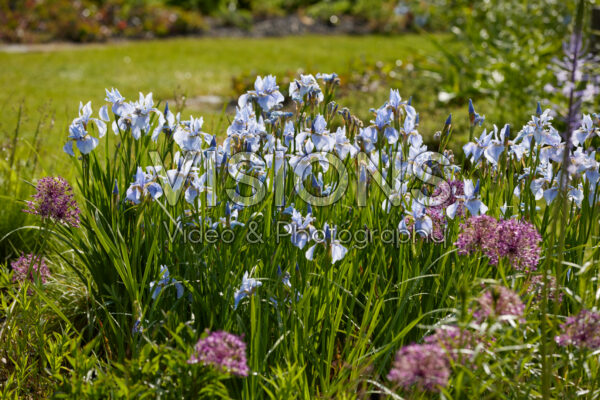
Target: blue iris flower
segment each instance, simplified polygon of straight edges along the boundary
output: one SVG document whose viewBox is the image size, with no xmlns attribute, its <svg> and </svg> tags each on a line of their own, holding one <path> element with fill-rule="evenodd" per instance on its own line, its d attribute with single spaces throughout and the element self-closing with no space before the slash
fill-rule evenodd
<svg viewBox="0 0 600 400">
<path fill-rule="evenodd" d="M 256 290 L 263 283 L 253 278 L 250 278 L 248 272 L 244 272 L 242 283 L 239 289 L 235 291 L 234 296 L 234 308 L 238 309 L 237 308 L 240 301 L 247 297 L 252 295 Z"/>
<path fill-rule="evenodd" d="M 250 91 L 239 98 L 238 103 L 242 108 L 251 100 L 255 99 L 263 111 L 267 112 L 280 105 L 284 100 L 283 95 L 279 92 L 279 88 L 276 83 L 276 79 L 273 75 L 269 75 L 263 78 L 257 75 L 254 85 L 254 91 Z"/>
<path fill-rule="evenodd" d="M 161 185 L 156 182 L 156 177 L 153 173 L 145 174 L 141 167 L 138 166 L 134 181 L 127 190 L 126 195 L 127 200 L 131 201 L 135 204 L 139 204 L 145 196 L 149 195 L 154 199 L 159 198 L 163 193 Z"/>
<path fill-rule="evenodd" d="M 174 285 L 176 289 L 178 299 L 183 296 L 184 289 L 183 285 L 170 276 L 169 270 L 166 265 L 161 265 L 160 270 L 159 279 L 155 281 L 150 282 L 150 288 L 152 291 L 152 298 L 156 299 L 162 290 L 164 288 L 170 285 Z"/>
</svg>

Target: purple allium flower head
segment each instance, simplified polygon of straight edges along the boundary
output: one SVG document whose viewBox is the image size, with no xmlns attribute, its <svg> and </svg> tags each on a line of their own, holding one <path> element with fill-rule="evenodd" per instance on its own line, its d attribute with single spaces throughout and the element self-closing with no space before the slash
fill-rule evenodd
<svg viewBox="0 0 600 400">
<path fill-rule="evenodd" d="M 448 383 L 450 372 L 444 350 L 438 344 L 413 344 L 401 348 L 397 353 L 391 369 L 387 377 L 391 381 L 395 382 L 406 389 L 416 386 L 419 390 L 439 391 L 440 387 L 445 387 Z"/>
<path fill-rule="evenodd" d="M 438 344 L 444 351 L 449 360 L 458 361 L 466 361 L 468 357 L 472 361 L 473 356 L 461 354 L 464 351 L 473 351 L 481 339 L 474 335 L 472 331 L 467 329 L 462 329 L 455 326 L 444 326 L 436 329 L 435 333 L 424 338 L 424 342 L 428 344 Z"/>
<path fill-rule="evenodd" d="M 27 202 L 27 208 L 25 212 L 39 216 L 43 219 L 49 218 L 57 222 L 74 227 L 79 227 L 79 215 L 80 211 L 72 193 L 72 189 L 65 179 L 59 177 L 46 177 L 39 180 L 36 187 L 36 194 L 33 195 L 33 200 Z"/>
<path fill-rule="evenodd" d="M 515 269 L 529 271 L 535 270 L 539 261 L 541 250 L 539 244 L 542 238 L 534 226 L 528 222 L 514 219 L 498 221 L 494 217 L 484 215 L 471 217 L 460 227 L 461 231 L 455 244 L 460 255 L 469 255 L 478 251 L 482 252 L 489 258 L 492 265 L 497 265 L 500 257 L 507 257 Z"/>
<path fill-rule="evenodd" d="M 541 236 L 533 225 L 526 221 L 519 221 L 515 219 L 510 219 L 499 222 L 498 228 L 496 250 L 499 257 L 508 257 L 513 267 L 519 270 L 531 271 L 536 270 L 539 261 L 541 250 L 539 244 L 541 241 Z"/>
<path fill-rule="evenodd" d="M 208 332 L 208 336 L 199 340 L 195 347 L 194 351 L 188 362 L 190 364 L 200 363 L 207 366 L 213 366 L 218 370 L 234 374 L 240 376 L 248 376 L 249 372 L 246 356 L 246 345 L 242 338 L 224 331 L 218 331 L 214 332 Z"/>
<path fill-rule="evenodd" d="M 593 311 L 583 309 L 576 315 L 567 318 L 566 322 L 561 325 L 562 334 L 555 338 L 556 342 L 561 346 L 566 346 L 571 345 L 582 348 L 595 349 L 600 348 L 600 314 Z"/>
<path fill-rule="evenodd" d="M 522 317 L 524 312 L 525 306 L 518 294 L 507 288 L 502 286 L 494 286 L 487 289 L 477 300 L 477 304 L 473 314 L 476 320 L 481 322 L 487 318 L 514 317 L 518 317 L 519 321 L 525 321 Z"/>
<path fill-rule="evenodd" d="M 534 296 L 534 301 L 538 303 L 542 301 L 543 292 L 544 284 L 542 275 L 534 275 L 526 282 L 527 290 L 529 294 Z M 563 297 L 562 291 L 557 293 L 557 286 L 556 279 L 553 275 L 547 274 L 548 294 L 548 300 L 553 301 L 557 301 L 561 304 Z"/>
<path fill-rule="evenodd" d="M 458 254 L 463 255 L 469 255 L 481 250 L 485 254 L 493 257 L 494 253 L 490 251 L 497 239 L 497 228 L 498 222 L 494 217 L 484 215 L 470 217 L 465 223 L 461 224 L 457 242 L 454 243 L 458 248 Z"/>
<path fill-rule="evenodd" d="M 13 272 L 13 281 L 23 282 L 27 280 L 34 282 L 37 278 L 44 284 L 50 276 L 49 270 L 43 258 L 32 254 L 27 255 L 23 255 L 17 260 L 12 262 L 11 265 Z"/>
</svg>

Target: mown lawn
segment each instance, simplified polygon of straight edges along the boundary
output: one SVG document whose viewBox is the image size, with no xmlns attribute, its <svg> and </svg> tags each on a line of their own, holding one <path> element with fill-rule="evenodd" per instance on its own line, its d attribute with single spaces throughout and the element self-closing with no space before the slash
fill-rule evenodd
<svg viewBox="0 0 600 400">
<path fill-rule="evenodd" d="M 24 53 L 0 52 L 0 104 L 4 113 L 0 123 L 0 144 L 9 143 L 16 126 L 19 105 L 24 104 L 24 119 L 21 125 L 21 147 L 27 151 L 24 141 L 32 135 L 41 116 L 48 114 L 54 121 L 47 117 L 39 135 L 43 138 L 41 165 L 47 173 L 69 173 L 64 170 L 69 164 L 61 149 L 69 122 L 76 116 L 79 101 L 91 99 L 95 114 L 103 103 L 104 88 L 117 87 L 127 99 L 137 98 L 137 91 L 154 93 L 155 102 L 184 95 L 190 98 L 205 95 L 218 95 L 225 101 L 233 98 L 232 77 L 243 73 L 278 74 L 289 72 L 349 72 L 357 61 L 380 61 L 389 62 L 432 53 L 436 49 L 425 36 L 404 35 L 395 37 L 375 36 L 311 36 L 259 39 L 227 38 L 176 39 L 160 41 L 132 42 L 85 46 L 56 46 L 50 49 L 37 49 Z M 204 115 L 206 131 L 215 130 L 222 109 L 221 105 L 204 105 L 191 102 L 182 115 Z M 379 103 L 369 99 L 363 106 L 367 108 Z"/>
</svg>

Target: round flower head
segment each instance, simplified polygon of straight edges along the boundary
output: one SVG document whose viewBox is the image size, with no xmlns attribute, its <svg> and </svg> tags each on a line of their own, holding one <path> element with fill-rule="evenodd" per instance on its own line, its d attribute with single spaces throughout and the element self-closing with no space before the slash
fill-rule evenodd
<svg viewBox="0 0 600 400">
<path fill-rule="evenodd" d="M 497 220 L 487 215 L 471 216 L 465 223 L 461 224 L 457 242 L 454 243 L 458 248 L 458 254 L 463 255 L 469 255 L 481 251 L 489 257 L 494 257 L 495 253 L 492 250 L 497 239 Z"/>
<path fill-rule="evenodd" d="M 534 226 L 527 222 L 514 219 L 498 221 L 490 216 L 483 215 L 469 218 L 461 227 L 461 231 L 455 244 L 458 248 L 458 253 L 462 255 L 469 255 L 479 251 L 483 252 L 489 259 L 492 265 L 497 265 L 500 258 L 507 257 L 513 266 L 517 270 L 534 271 L 537 267 L 541 251 L 539 244 L 541 237 Z"/>
<path fill-rule="evenodd" d="M 595 349 L 600 348 L 600 315 L 599 313 L 583 309 L 575 316 L 568 317 L 565 323 L 561 324 L 562 334 L 556 337 L 556 342 L 561 346 L 566 346 L 571 345 L 582 348 Z"/>
<path fill-rule="evenodd" d="M 246 345 L 240 337 L 223 331 L 209 332 L 208 336 L 199 340 L 195 347 L 194 351 L 188 362 L 189 364 L 200 363 L 207 366 L 212 366 L 218 370 L 234 374 L 240 376 L 247 376 L 249 372 L 246 356 Z"/>
<path fill-rule="evenodd" d="M 488 318 L 518 317 L 520 321 L 524 319 L 522 317 L 524 312 L 525 306 L 522 302 L 518 294 L 507 288 L 502 286 L 494 286 L 487 289 L 477 300 L 476 308 L 472 315 L 480 322 Z"/>
<path fill-rule="evenodd" d="M 44 284 L 50 276 L 49 270 L 43 258 L 31 254 L 23 255 L 17 260 L 12 262 L 11 265 L 13 272 L 13 281 L 18 282 L 23 282 L 27 280 L 34 282 L 38 279 Z"/>
<path fill-rule="evenodd" d="M 434 334 L 431 335 L 424 338 L 425 343 L 430 344 L 438 344 L 444 351 L 449 360 L 458 361 L 464 361 L 468 358 L 472 360 L 474 355 L 466 355 L 461 353 L 466 352 L 471 352 L 476 348 L 477 344 L 481 342 L 481 338 L 476 337 L 472 331 L 454 326 L 444 326 L 436 329 Z"/>
<path fill-rule="evenodd" d="M 440 387 L 445 387 L 448 383 L 450 372 L 444 350 L 438 344 L 413 344 L 401 348 L 397 353 L 391 369 L 387 377 L 391 381 L 395 382 L 406 389 L 416 386 L 420 390 L 439 391 Z"/>
<path fill-rule="evenodd" d="M 46 177 L 39 180 L 36 187 L 36 194 L 33 195 L 33 200 L 27 202 L 27 208 L 25 212 L 39 216 L 43 219 L 51 219 L 57 222 L 74 227 L 79 227 L 79 215 L 80 211 L 72 193 L 72 189 L 68 183 L 62 177 Z"/>
<path fill-rule="evenodd" d="M 514 267 L 519 270 L 533 271 L 536 270 L 539 261 L 541 250 L 539 244 L 541 237 L 534 226 L 528 222 L 514 219 L 501 221 L 498 226 L 498 240 L 496 244 L 496 253 L 501 257 L 508 257 Z"/>
</svg>

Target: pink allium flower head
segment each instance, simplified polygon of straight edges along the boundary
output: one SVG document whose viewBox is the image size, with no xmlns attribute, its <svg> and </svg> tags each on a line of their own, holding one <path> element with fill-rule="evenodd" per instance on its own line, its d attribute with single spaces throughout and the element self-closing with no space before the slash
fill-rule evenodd
<svg viewBox="0 0 600 400">
<path fill-rule="evenodd" d="M 497 229 L 498 221 L 489 215 L 471 216 L 465 223 L 461 224 L 457 242 L 454 243 L 458 248 L 458 254 L 463 255 L 469 255 L 481 251 L 491 258 L 495 255 L 491 250 L 497 241 Z"/>
<path fill-rule="evenodd" d="M 435 333 L 424 338 L 424 342 L 428 344 L 437 344 L 444 350 L 447 357 L 455 361 L 464 361 L 468 359 L 472 359 L 471 355 L 461 354 L 465 350 L 470 351 L 474 350 L 478 343 L 482 340 L 474 335 L 472 331 L 454 326 L 444 326 L 436 329 Z"/>
<path fill-rule="evenodd" d="M 221 371 L 232 373 L 239 376 L 247 376 L 249 373 L 246 356 L 246 345 L 241 337 L 223 331 L 209 332 L 208 336 L 199 340 L 195 347 L 194 351 L 188 362 L 189 364 L 200 363 L 208 366 L 212 366 Z"/>
<path fill-rule="evenodd" d="M 13 281 L 23 282 L 27 280 L 33 282 L 38 278 L 44 284 L 50 276 L 49 270 L 43 258 L 32 254 L 27 255 L 23 255 L 17 260 L 12 262 L 11 265 L 13 272 Z"/>
<path fill-rule="evenodd" d="M 541 250 L 539 244 L 541 241 L 541 237 L 534 226 L 526 221 L 519 221 L 515 219 L 501 221 L 498 227 L 498 240 L 496 246 L 496 251 L 500 257 L 508 257 L 514 267 L 519 270 L 533 271 L 536 270 L 539 261 Z"/>
<path fill-rule="evenodd" d="M 523 315 L 525 307 L 518 294 L 507 288 L 502 286 L 494 286 L 487 289 L 477 300 L 477 305 L 473 313 L 474 317 L 479 321 L 483 321 L 487 318 L 511 317 L 519 317 L 519 321 L 523 321 Z"/>
<path fill-rule="evenodd" d="M 50 218 L 55 221 L 74 227 L 79 227 L 79 215 L 80 211 L 74 198 L 70 185 L 62 177 L 46 177 L 39 180 L 36 187 L 36 194 L 33 195 L 33 200 L 27 202 L 27 208 L 25 212 L 39 216 L 44 219 Z"/>
<path fill-rule="evenodd" d="M 411 387 L 416 386 L 419 390 L 438 391 L 440 387 L 445 387 L 448 383 L 450 372 L 444 350 L 438 344 L 413 344 L 401 348 L 397 353 L 391 369 L 387 377 L 389 380 L 394 382 L 407 389 Z"/>
<path fill-rule="evenodd" d="M 555 338 L 556 342 L 561 346 L 566 346 L 571 345 L 582 348 L 595 349 L 600 348 L 600 315 L 596 312 L 584 309 L 574 316 L 568 317 L 565 323 L 561 324 L 562 334 Z"/>
<path fill-rule="evenodd" d="M 541 250 L 539 245 L 541 237 L 534 226 L 528 222 L 514 219 L 498 221 L 491 216 L 483 215 L 469 218 L 462 226 L 456 243 L 459 255 L 469 255 L 480 251 L 488 257 L 492 265 L 497 265 L 500 257 L 507 257 L 515 269 L 529 271 L 535 270 L 539 261 Z"/>
</svg>

